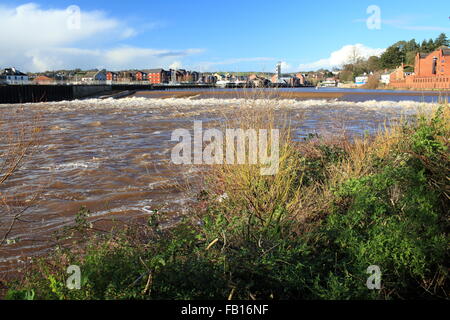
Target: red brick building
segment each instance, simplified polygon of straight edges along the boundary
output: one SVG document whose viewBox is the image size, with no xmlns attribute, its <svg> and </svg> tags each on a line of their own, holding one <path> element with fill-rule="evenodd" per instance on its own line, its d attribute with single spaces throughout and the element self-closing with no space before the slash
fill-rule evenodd
<svg viewBox="0 0 450 320">
<path fill-rule="evenodd" d="M 153 84 L 157 84 L 168 83 L 170 80 L 170 72 L 163 69 L 150 69 L 152 70 L 148 70 L 147 75 L 148 81 Z"/>
<path fill-rule="evenodd" d="M 37 76 L 33 81 L 34 83 L 39 84 L 51 84 L 55 83 L 55 80 L 49 77 L 40 75 L 42 76 Z"/>
<path fill-rule="evenodd" d="M 183 80 L 186 82 L 193 83 L 199 81 L 200 75 L 198 72 L 194 71 L 188 71 L 185 76 Z"/>
<path fill-rule="evenodd" d="M 297 73 L 296 76 L 297 80 L 298 78 L 299 84 L 299 85 L 303 86 L 306 85 L 306 80 L 305 76 L 301 73 Z"/>
<path fill-rule="evenodd" d="M 146 72 L 140 71 L 136 71 L 134 75 L 135 80 L 138 81 L 147 81 L 148 75 Z"/>
<path fill-rule="evenodd" d="M 114 72 L 110 71 L 106 73 L 106 80 L 111 81 L 117 81 L 118 77 L 118 74 Z"/>
<path fill-rule="evenodd" d="M 419 53 L 416 55 L 414 73 L 410 75 L 405 74 L 403 65 L 391 74 L 390 79 L 390 85 L 394 87 L 401 88 L 424 89 L 450 89 L 450 48 L 442 47 L 437 50 L 428 54 L 423 54 Z"/>
<path fill-rule="evenodd" d="M 123 83 L 135 81 L 135 77 L 134 79 L 135 74 L 131 72 L 125 71 L 121 71 L 123 72 L 119 72 L 117 79 L 118 82 L 125 82 Z"/>
<path fill-rule="evenodd" d="M 178 69 L 174 72 L 176 72 L 176 81 L 179 82 L 189 82 L 189 75 L 187 71 L 183 69 Z"/>
</svg>

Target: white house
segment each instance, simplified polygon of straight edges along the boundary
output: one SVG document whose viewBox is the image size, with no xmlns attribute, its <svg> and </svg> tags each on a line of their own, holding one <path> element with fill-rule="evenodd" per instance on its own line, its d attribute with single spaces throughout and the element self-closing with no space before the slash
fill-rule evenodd
<svg viewBox="0 0 450 320">
<path fill-rule="evenodd" d="M 325 80 L 320 83 L 322 87 L 337 87 L 338 85 L 338 81 L 334 79 L 330 79 L 330 78 Z"/>
<path fill-rule="evenodd" d="M 386 84 L 384 85 L 388 85 L 390 82 L 390 74 L 385 74 L 381 75 L 381 80 L 380 78 L 381 83 Z"/>
<path fill-rule="evenodd" d="M 355 78 L 355 84 L 361 86 L 359 85 L 363 85 L 367 83 L 368 81 L 368 76 L 360 76 Z"/>
<path fill-rule="evenodd" d="M 0 83 L 9 84 L 27 84 L 29 83 L 29 79 L 28 75 L 25 74 L 14 68 L 6 68 L 0 72 Z"/>
<path fill-rule="evenodd" d="M 98 71 L 89 71 L 84 74 L 81 79 L 81 82 L 86 83 L 106 83 L 107 79 L 107 71 L 105 70 L 102 70 Z"/>
</svg>

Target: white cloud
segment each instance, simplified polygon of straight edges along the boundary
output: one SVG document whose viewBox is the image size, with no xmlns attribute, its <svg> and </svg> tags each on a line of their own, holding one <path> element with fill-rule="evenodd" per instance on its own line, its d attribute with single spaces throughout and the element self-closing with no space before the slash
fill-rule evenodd
<svg viewBox="0 0 450 320">
<path fill-rule="evenodd" d="M 132 47 L 117 47 L 119 48 L 105 49 L 57 48 L 45 49 L 34 49 L 27 52 L 26 56 L 35 70 L 45 70 L 82 67 L 89 68 L 96 68 L 100 69 L 104 68 L 112 70 L 129 69 L 141 69 L 155 67 L 162 67 L 167 68 L 172 64 L 174 58 L 180 58 L 201 52 L 201 50 L 190 49 L 178 51 L 149 49 Z"/>
<path fill-rule="evenodd" d="M 288 63 L 284 61 L 282 61 L 281 64 L 281 72 L 284 73 L 288 73 L 294 71 L 292 66 Z"/>
<path fill-rule="evenodd" d="M 158 61 L 166 66 L 169 63 L 173 61 L 173 58 L 177 58 L 200 53 L 204 51 L 200 49 L 190 49 L 175 51 L 177 50 L 160 50 L 150 49 L 131 47 L 122 47 L 120 48 L 113 49 L 103 52 L 102 55 L 108 64 L 116 66 L 125 65 L 140 65 L 145 64 L 145 61 L 151 60 Z"/>
<path fill-rule="evenodd" d="M 366 59 L 372 56 L 380 56 L 386 49 L 377 49 L 368 47 L 362 44 L 356 44 L 354 45 L 347 45 L 336 51 L 332 52 L 328 58 L 321 59 L 317 61 L 310 63 L 302 64 L 299 66 L 299 70 L 304 71 L 316 70 L 322 68 L 326 68 L 330 69 L 334 67 L 340 67 L 345 64 L 349 62 L 355 53 L 360 57 Z"/>
<path fill-rule="evenodd" d="M 162 66 L 166 67 L 176 59 L 202 52 L 198 49 L 174 50 L 162 50 L 124 46 L 121 41 L 136 36 L 137 31 L 123 22 L 110 17 L 100 11 L 80 11 L 80 16 L 76 15 L 76 11 L 65 8 L 61 9 L 44 9 L 33 3 L 15 7 L 0 6 L 0 67 L 14 66 L 25 71 L 43 71 L 52 69 L 71 68 L 95 68 L 104 67 L 110 69 L 135 68 L 157 67 Z"/>
<path fill-rule="evenodd" d="M 169 65 L 169 68 L 172 69 L 182 69 L 182 67 L 183 67 L 181 62 L 179 61 L 174 61 L 173 63 Z"/>
<path fill-rule="evenodd" d="M 229 59 L 221 61 L 206 61 L 198 63 L 198 64 L 197 68 L 202 72 L 206 71 L 210 71 L 214 68 L 218 66 L 230 66 L 246 62 L 262 62 L 275 61 L 275 59 L 274 58 L 264 57 L 254 57 L 250 58 L 237 58 Z M 275 64 L 274 63 L 273 68 L 275 68 Z"/>
</svg>

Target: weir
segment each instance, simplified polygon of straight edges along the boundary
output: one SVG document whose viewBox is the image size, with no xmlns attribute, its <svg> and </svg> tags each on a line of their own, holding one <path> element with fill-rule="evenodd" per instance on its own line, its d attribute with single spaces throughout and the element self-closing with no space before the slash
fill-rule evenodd
<svg viewBox="0 0 450 320">
<path fill-rule="evenodd" d="M 114 91 L 139 90 L 163 90 L 178 89 L 201 88 L 210 88 L 214 86 L 202 85 L 184 85 L 162 86 L 131 84 L 92 85 L 88 84 L 84 85 L 33 85 L 0 85 L 0 104 L 29 103 L 61 101 L 68 101 L 76 99 L 81 99 L 100 94 Z"/>
<path fill-rule="evenodd" d="M 58 101 L 60 101 L 77 99 L 107 91 L 111 91 L 111 85 L 2 85 L 0 88 L 0 104 L 25 103 Z"/>
</svg>

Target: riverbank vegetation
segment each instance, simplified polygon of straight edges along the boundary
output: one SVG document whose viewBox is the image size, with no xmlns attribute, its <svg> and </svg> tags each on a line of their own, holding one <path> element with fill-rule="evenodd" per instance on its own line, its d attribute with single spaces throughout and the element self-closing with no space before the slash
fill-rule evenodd
<svg viewBox="0 0 450 320">
<path fill-rule="evenodd" d="M 294 142 L 288 130 L 281 135 L 279 173 L 273 176 L 261 176 L 259 166 L 218 166 L 210 169 L 190 213 L 179 223 L 169 228 L 164 225 L 164 215 L 157 212 L 149 216 L 147 225 L 125 228 L 118 232 L 92 235 L 84 244 L 68 247 L 60 246 L 51 256 L 35 260 L 22 279 L 9 283 L 8 299 L 290 299 L 449 299 L 449 163 L 450 111 L 448 106 L 442 106 L 434 112 L 421 115 L 416 119 L 407 119 L 384 129 L 374 136 L 328 138 L 312 135 L 299 142 Z M 81 290 L 69 290 L 66 286 L 68 265 L 79 265 L 81 272 Z M 87 209 L 82 209 L 69 237 L 86 233 L 89 228 Z M 369 290 L 367 285 L 369 266 L 378 266 L 381 271 L 381 289 Z M 251 114 L 234 118 L 243 125 L 254 123 L 269 124 Z M 264 112 L 269 122 L 272 113 Z"/>
</svg>

